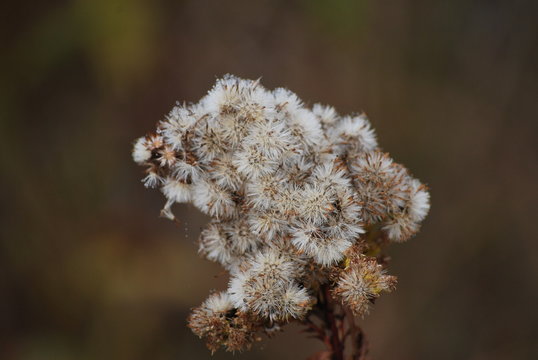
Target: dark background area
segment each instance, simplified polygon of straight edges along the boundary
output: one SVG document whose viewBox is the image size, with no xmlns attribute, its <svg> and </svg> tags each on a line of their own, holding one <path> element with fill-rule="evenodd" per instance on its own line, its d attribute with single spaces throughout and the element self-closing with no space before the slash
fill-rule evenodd
<svg viewBox="0 0 538 360">
<path fill-rule="evenodd" d="M 185 327 L 189 309 L 202 303 L 211 289 L 225 289 L 227 279 L 218 266 L 197 257 L 194 242 L 206 219 L 190 205 L 175 206 L 181 225 L 157 217 L 165 199 L 158 192 L 145 190 L 140 182 L 142 171 L 130 158 L 132 140 L 152 130 L 177 101 L 197 101 L 225 72 L 252 79 L 260 77 L 266 87 L 287 86 L 309 104 L 319 102 L 335 106 L 341 114 L 365 110 L 376 129 L 381 146 L 431 188 L 432 208 L 420 234 L 406 243 L 392 246 L 390 272 L 399 277 L 398 290 L 381 298 L 369 316 L 361 322 L 367 333 L 373 359 L 538 359 L 538 235 L 536 230 L 538 191 L 538 10 L 535 1 L 410 1 L 320 1 L 218 1 L 83 0 L 1 3 L 0 111 L 1 207 L 0 227 L 0 357 L 4 359 L 211 359 L 202 342 Z M 322 346 L 291 325 L 282 333 L 234 359 L 302 359 Z M 233 355 L 220 352 L 213 359 L 231 359 Z"/>
</svg>

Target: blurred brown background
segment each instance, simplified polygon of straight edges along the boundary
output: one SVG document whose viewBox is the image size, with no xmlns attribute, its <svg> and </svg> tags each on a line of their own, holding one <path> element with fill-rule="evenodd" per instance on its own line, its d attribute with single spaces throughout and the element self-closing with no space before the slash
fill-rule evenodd
<svg viewBox="0 0 538 360">
<path fill-rule="evenodd" d="M 382 147 L 431 187 L 433 207 L 419 235 L 407 243 L 391 247 L 391 273 L 399 276 L 398 291 L 381 298 L 368 318 L 362 322 L 370 341 L 372 359 L 538 359 L 538 237 L 536 232 L 538 191 L 538 15 L 536 1 L 413 0 L 395 1 L 352 0 L 250 1 L 81 0 L 2 3 L 1 7 L 0 108 L 1 199 L 0 282 L 0 359 L 210 359 L 210 353 L 185 326 L 188 309 L 201 303 L 212 289 L 225 289 L 226 277 L 218 266 L 198 258 L 194 242 L 205 219 L 191 206 L 175 206 L 181 226 L 158 217 L 164 199 L 158 192 L 145 190 L 140 182 L 142 171 L 130 159 L 132 141 L 152 129 L 177 101 L 197 101 L 220 75 L 227 73 L 261 80 L 266 87 L 287 86 L 310 104 L 317 102 L 334 105 L 341 113 L 365 110 L 371 119 Z M 292 326 L 274 339 L 265 341 L 251 352 L 235 355 L 237 359 L 302 359 L 321 346 Z M 231 359 L 233 355 L 220 352 L 213 359 Z"/>
</svg>

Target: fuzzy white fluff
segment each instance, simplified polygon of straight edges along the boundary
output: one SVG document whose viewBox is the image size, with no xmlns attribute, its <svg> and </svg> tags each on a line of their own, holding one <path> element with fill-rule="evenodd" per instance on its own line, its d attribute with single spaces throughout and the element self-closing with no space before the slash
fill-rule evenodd
<svg viewBox="0 0 538 360">
<path fill-rule="evenodd" d="M 176 180 L 172 178 L 167 178 L 164 183 L 162 187 L 162 191 L 165 196 L 169 199 L 175 202 L 180 203 L 184 203 L 192 201 L 192 185 L 181 182 Z"/>
<path fill-rule="evenodd" d="M 329 266 L 334 264 L 343 259 L 344 253 L 352 244 L 352 238 L 340 237 L 331 237 L 322 229 L 310 224 L 307 224 L 302 227 L 293 229 L 292 234 L 292 243 L 296 248 L 307 256 L 312 258 L 317 263 L 323 266 Z"/>
<path fill-rule="evenodd" d="M 145 137 L 139 137 L 135 142 L 132 154 L 133 159 L 136 163 L 141 164 L 142 164 L 147 161 L 151 158 L 151 151 L 148 149 Z"/>
</svg>

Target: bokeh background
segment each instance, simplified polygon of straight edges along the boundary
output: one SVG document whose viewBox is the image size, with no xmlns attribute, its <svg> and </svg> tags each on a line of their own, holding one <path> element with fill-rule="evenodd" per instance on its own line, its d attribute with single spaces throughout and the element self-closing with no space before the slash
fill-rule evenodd
<svg viewBox="0 0 538 360">
<path fill-rule="evenodd" d="M 390 272 L 400 277 L 397 292 L 383 296 L 364 322 L 373 359 L 538 359 L 538 238 L 537 229 L 538 173 L 538 13 L 535 1 L 416 0 L 388 1 L 317 0 L 257 1 L 80 0 L 1 3 L 0 109 L 1 209 L 0 226 L 0 359 L 211 359 L 209 351 L 185 326 L 189 309 L 202 303 L 211 289 L 225 289 L 227 278 L 218 266 L 196 257 L 195 241 L 205 218 L 191 206 L 175 206 L 180 225 L 157 217 L 164 202 L 160 193 L 145 190 L 140 182 L 143 171 L 130 160 L 131 141 L 151 130 L 177 101 L 198 101 L 220 75 L 229 73 L 248 78 L 260 78 L 267 87 L 287 86 L 310 104 L 317 102 L 334 105 L 341 113 L 366 111 L 377 131 L 381 146 L 431 188 L 433 206 L 420 234 L 405 244 L 392 246 Z M 301 359 L 322 347 L 294 326 L 244 354 L 217 353 L 212 359 Z"/>
</svg>

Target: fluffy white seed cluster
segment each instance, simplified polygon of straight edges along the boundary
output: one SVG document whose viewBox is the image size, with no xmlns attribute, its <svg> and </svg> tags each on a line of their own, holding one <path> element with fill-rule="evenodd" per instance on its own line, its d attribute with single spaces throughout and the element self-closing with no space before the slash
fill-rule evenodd
<svg viewBox="0 0 538 360">
<path fill-rule="evenodd" d="M 376 229 L 386 241 L 402 242 L 415 234 L 429 209 L 429 193 L 404 167 L 379 150 L 374 132 L 365 115 L 341 116 L 331 107 L 317 104 L 309 108 L 293 93 L 283 88 L 268 91 L 257 81 L 245 80 L 228 75 L 218 81 L 205 97 L 195 104 L 177 105 L 158 125 L 156 132 L 136 140 L 133 152 L 134 161 L 146 167 L 145 186 L 160 189 L 167 199 L 162 214 L 173 219 L 171 207 L 174 203 L 190 203 L 213 219 L 201 233 L 198 251 L 208 259 L 220 263 L 231 274 L 229 289 L 195 311 L 197 315 L 191 326 L 197 334 L 216 343 L 206 330 L 207 320 L 215 316 L 223 321 L 236 321 L 238 316 L 253 319 L 261 326 L 272 326 L 303 318 L 316 302 L 316 292 L 321 283 L 331 283 L 335 295 L 358 314 L 363 315 L 372 296 L 391 289 L 395 283 L 370 263 L 377 260 L 358 255 L 367 248 L 367 235 Z M 376 283 L 373 292 L 364 291 L 365 285 Z M 224 316 L 222 308 L 234 316 Z"/>
</svg>

